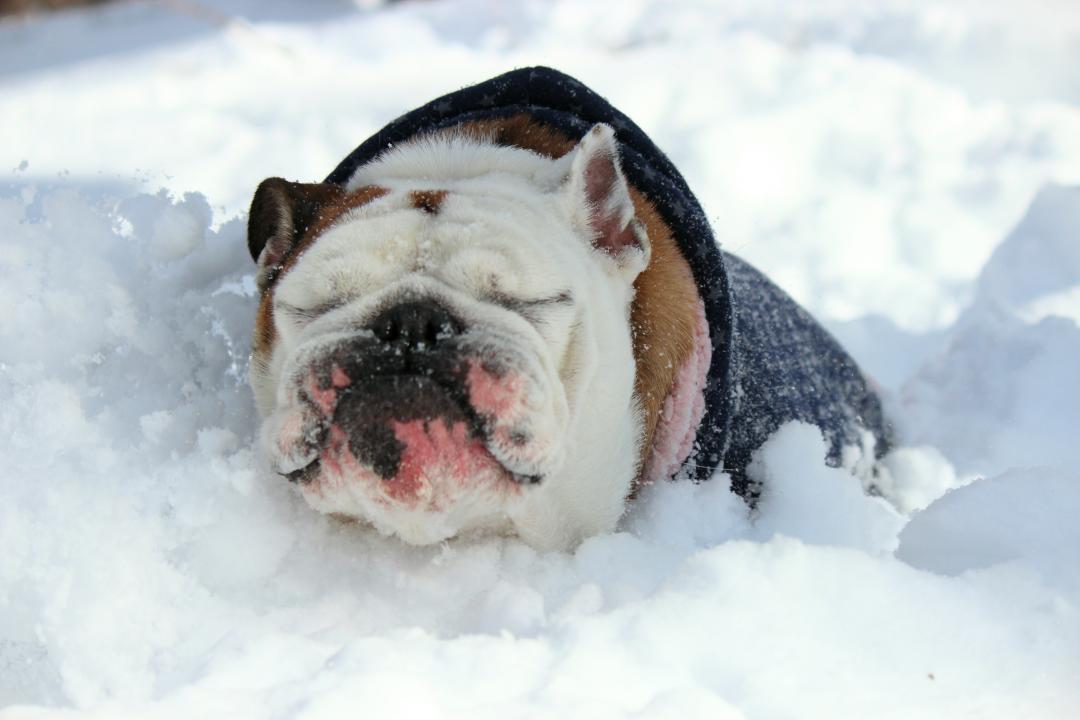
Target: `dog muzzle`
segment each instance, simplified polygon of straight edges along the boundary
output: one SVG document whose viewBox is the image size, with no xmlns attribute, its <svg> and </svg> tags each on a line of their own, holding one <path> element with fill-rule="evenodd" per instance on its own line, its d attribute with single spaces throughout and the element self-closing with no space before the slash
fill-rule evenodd
<svg viewBox="0 0 1080 720">
<path fill-rule="evenodd" d="M 318 337 L 297 349 L 284 376 L 288 401 L 267 426 L 272 458 L 278 472 L 299 485 L 308 501 L 322 511 L 366 517 L 391 507 L 414 512 L 449 512 L 454 505 L 491 505 L 492 497 L 506 503 L 528 486 L 536 485 L 557 468 L 561 439 L 550 409 L 550 390 L 536 361 L 518 340 L 491 328 L 470 329 L 464 320 L 434 299 L 413 299 L 386 308 L 361 330 Z"/>
</svg>

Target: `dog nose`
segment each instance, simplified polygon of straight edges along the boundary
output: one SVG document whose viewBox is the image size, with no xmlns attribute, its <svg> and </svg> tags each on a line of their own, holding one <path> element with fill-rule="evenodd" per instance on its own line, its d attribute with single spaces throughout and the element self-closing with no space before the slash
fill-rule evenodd
<svg viewBox="0 0 1080 720">
<path fill-rule="evenodd" d="M 463 324 L 445 308 L 431 299 L 404 302 L 383 310 L 372 323 L 371 327 L 376 337 L 384 343 L 399 345 L 411 350 L 432 349 L 441 342 L 459 335 L 463 330 Z"/>
</svg>

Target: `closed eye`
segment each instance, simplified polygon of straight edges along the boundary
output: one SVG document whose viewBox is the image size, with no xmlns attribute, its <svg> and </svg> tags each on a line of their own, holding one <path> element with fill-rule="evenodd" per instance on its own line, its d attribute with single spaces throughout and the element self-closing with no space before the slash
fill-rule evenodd
<svg viewBox="0 0 1080 720">
<path fill-rule="evenodd" d="M 323 315 L 344 305 L 344 301 L 339 300 L 321 304 L 310 308 L 304 308 L 290 304 L 280 300 L 275 300 L 274 305 L 275 311 L 282 313 L 298 323 L 307 323 Z"/>
<path fill-rule="evenodd" d="M 573 304 L 573 297 L 568 290 L 563 291 L 539 298 L 519 298 L 508 295 L 497 290 L 492 290 L 486 293 L 486 299 L 491 302 L 514 312 L 528 315 L 530 311 L 534 311 L 554 307 Z"/>
</svg>

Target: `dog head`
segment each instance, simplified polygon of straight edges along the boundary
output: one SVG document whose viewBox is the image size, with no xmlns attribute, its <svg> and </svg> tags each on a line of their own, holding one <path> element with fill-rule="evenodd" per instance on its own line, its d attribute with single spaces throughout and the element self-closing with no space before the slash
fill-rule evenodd
<svg viewBox="0 0 1080 720">
<path fill-rule="evenodd" d="M 250 377 L 264 421 L 261 440 L 276 471 L 295 482 L 308 502 L 321 511 L 358 518 L 414 544 L 433 543 L 467 531 L 517 532 L 525 536 L 588 533 L 574 517 L 592 512 L 576 506 L 615 494 L 620 509 L 627 487 L 592 490 L 607 463 L 632 463 L 623 476 L 632 477 L 638 439 L 629 315 L 634 279 L 650 260 L 649 240 L 635 215 L 611 128 L 597 124 L 569 154 L 555 160 L 524 150 L 446 134 L 410 141 L 359 169 L 346 186 L 290 183 L 274 177 L 260 184 L 252 204 L 248 237 L 261 297 Z"/>
</svg>

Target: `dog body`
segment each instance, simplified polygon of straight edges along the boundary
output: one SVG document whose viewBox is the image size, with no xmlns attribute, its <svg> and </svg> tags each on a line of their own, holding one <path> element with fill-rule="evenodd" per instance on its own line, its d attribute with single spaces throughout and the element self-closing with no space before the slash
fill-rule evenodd
<svg viewBox="0 0 1080 720">
<path fill-rule="evenodd" d="M 274 469 L 297 483 L 307 502 L 321 511 L 363 520 L 410 543 L 427 544 L 474 532 L 513 533 L 539 548 L 563 548 L 614 526 L 638 486 L 678 475 L 703 481 L 722 468 L 732 476 L 732 488 L 752 502 L 758 488 L 746 471 L 752 451 L 782 423 L 793 418 L 816 423 L 831 443 L 830 461 L 855 463 L 847 448 L 861 446 L 865 461 L 888 444 L 879 402 L 852 361 L 802 309 L 745 263 L 719 250 L 697 203 L 672 165 L 625 116 L 573 79 L 544 67 L 516 71 L 434 101 L 400 118 L 354 151 L 324 183 L 300 184 L 273 178 L 260 185 L 252 205 L 248 236 L 261 296 L 250 377 L 264 421 L 261 438 Z"/>
</svg>

